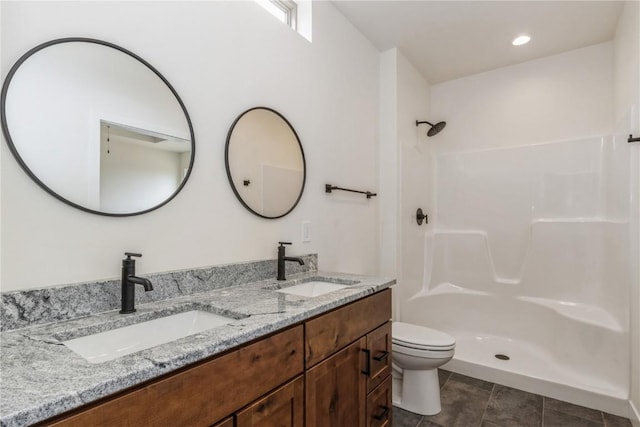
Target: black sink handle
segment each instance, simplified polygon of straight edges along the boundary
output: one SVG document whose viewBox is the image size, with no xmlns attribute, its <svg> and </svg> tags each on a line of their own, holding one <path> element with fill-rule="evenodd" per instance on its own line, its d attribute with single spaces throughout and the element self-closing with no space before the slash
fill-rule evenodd
<svg viewBox="0 0 640 427">
<path fill-rule="evenodd" d="M 127 259 L 131 259 L 131 257 L 142 257 L 142 254 L 140 253 L 125 252 L 125 256 L 127 256 Z"/>
</svg>

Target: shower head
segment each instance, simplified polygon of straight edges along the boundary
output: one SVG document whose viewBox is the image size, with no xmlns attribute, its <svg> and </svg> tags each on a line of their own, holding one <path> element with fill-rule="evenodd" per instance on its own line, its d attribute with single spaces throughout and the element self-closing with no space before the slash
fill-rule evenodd
<svg viewBox="0 0 640 427">
<path fill-rule="evenodd" d="M 445 121 L 441 121 L 435 124 L 431 124 L 430 122 L 424 121 L 417 121 L 416 119 L 416 126 L 418 126 L 421 124 L 427 124 L 431 127 L 430 128 L 427 133 L 427 136 L 430 137 L 434 136 L 440 132 L 446 126 L 446 122 Z"/>
</svg>

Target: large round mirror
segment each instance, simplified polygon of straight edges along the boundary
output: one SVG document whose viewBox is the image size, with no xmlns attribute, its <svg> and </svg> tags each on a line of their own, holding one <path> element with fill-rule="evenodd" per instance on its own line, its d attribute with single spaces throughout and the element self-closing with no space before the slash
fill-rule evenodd
<svg viewBox="0 0 640 427">
<path fill-rule="evenodd" d="M 104 41 L 82 38 L 69 38 L 55 40 L 42 44 L 25 53 L 10 70 L 2 87 L 1 100 L 1 115 L 2 129 L 11 151 L 25 172 L 46 191 L 60 200 L 82 210 L 102 215 L 117 216 L 137 215 L 160 207 L 173 198 L 184 185 L 190 173 L 195 153 L 195 143 L 192 125 L 185 107 L 175 90 L 155 68 L 138 56 L 123 48 Z"/>
<path fill-rule="evenodd" d="M 264 107 L 257 107 L 245 111 L 235 120 L 228 133 L 225 152 L 226 171 L 232 188 L 239 201 L 250 211 L 264 218 L 279 218 L 289 213 L 297 204 L 302 194 L 305 182 L 306 168 L 303 150 L 297 134 L 289 122 L 280 114 L 274 110 Z"/>
</svg>

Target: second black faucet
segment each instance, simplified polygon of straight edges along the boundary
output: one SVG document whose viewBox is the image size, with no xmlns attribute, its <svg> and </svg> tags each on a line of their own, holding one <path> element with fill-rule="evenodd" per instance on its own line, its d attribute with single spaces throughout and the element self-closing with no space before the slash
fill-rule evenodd
<svg viewBox="0 0 640 427">
<path fill-rule="evenodd" d="M 278 252 L 277 275 L 277 280 L 286 280 L 285 267 L 285 261 L 299 262 L 299 265 L 304 265 L 304 259 L 297 257 L 289 257 L 285 256 L 285 245 L 291 245 L 291 242 L 279 242 Z"/>
</svg>

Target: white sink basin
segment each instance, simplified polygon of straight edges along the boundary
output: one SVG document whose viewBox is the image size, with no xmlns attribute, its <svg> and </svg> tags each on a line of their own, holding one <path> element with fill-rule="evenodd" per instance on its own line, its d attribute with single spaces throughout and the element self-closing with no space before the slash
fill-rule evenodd
<svg viewBox="0 0 640 427">
<path fill-rule="evenodd" d="M 347 285 L 343 285 L 320 281 L 310 281 L 301 284 L 277 290 L 277 292 L 285 293 L 305 297 L 316 297 L 341 289 L 348 287 Z"/>
<path fill-rule="evenodd" d="M 96 364 L 172 341 L 210 329 L 230 323 L 236 319 L 221 316 L 203 311 L 193 310 L 140 323 L 79 338 L 64 341 L 63 344 L 84 358 L 90 363 Z"/>
</svg>

